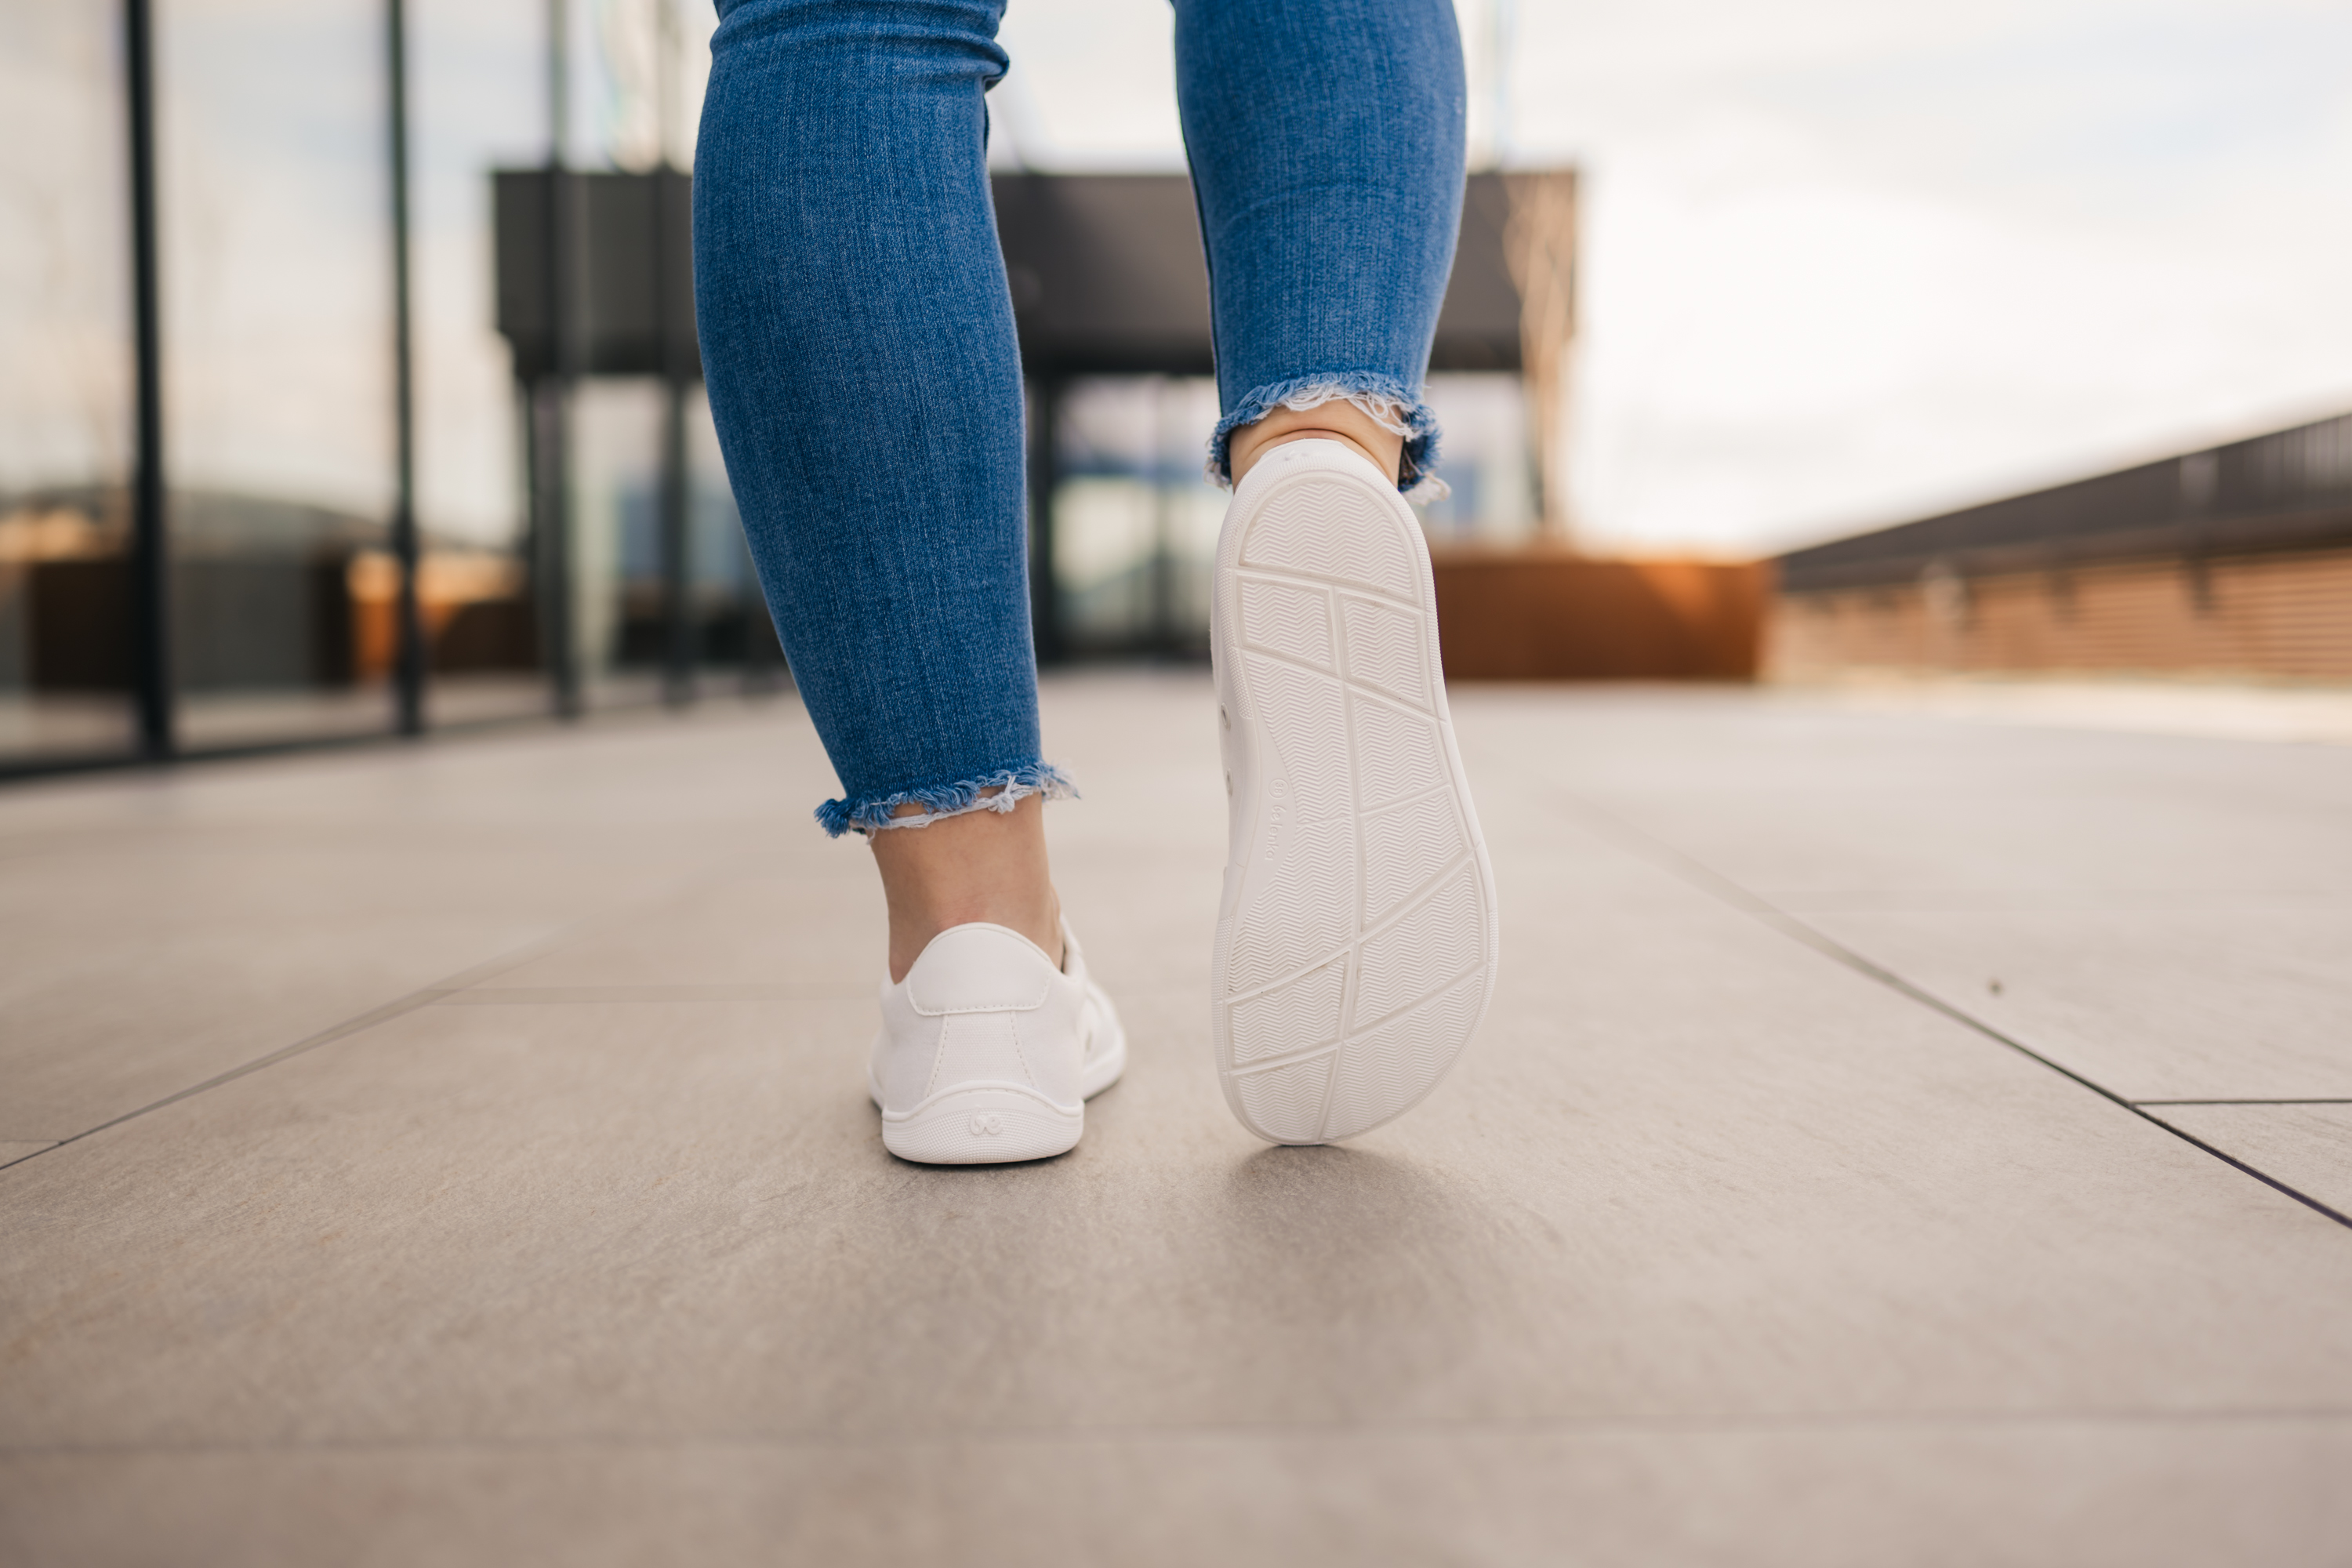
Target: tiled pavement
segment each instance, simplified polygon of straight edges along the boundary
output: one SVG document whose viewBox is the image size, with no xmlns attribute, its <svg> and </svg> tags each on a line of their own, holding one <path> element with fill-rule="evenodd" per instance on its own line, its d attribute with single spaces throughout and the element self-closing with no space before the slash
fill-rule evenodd
<svg viewBox="0 0 2352 1568">
<path fill-rule="evenodd" d="M 0 1562 L 30 1563 L 2347 1563 L 2352 1548 L 2352 750 L 1899 716 L 1739 690 L 1465 689 L 1455 705 L 1504 901 L 1504 972 L 1486 1035 L 1429 1105 L 1346 1148 L 1267 1150 L 1232 1123 L 1211 1076 L 1204 994 L 1223 813 L 1205 679 L 1126 673 L 1050 682 L 1047 745 L 1088 791 L 1050 818 L 1064 898 L 1130 1024 L 1135 1060 L 1070 1157 L 1017 1168 L 931 1171 L 889 1159 L 861 1082 L 880 956 L 878 900 L 863 853 L 806 823 L 831 774 L 791 704 L 14 788 L 1 797 Z"/>
</svg>

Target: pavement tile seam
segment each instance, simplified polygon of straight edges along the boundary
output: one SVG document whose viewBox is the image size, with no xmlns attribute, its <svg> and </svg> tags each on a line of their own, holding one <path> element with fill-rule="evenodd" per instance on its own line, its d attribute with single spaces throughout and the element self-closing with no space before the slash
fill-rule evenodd
<svg viewBox="0 0 2352 1568">
<path fill-rule="evenodd" d="M 2179 1106 L 2282 1106 L 2352 1104 L 2352 1099 L 2339 1098 L 2307 1097 L 2300 1098 L 2170 1099 L 2138 1100 L 2132 1102 L 2136 1108 Z"/>
<path fill-rule="evenodd" d="M 357 1034 L 428 1005 L 448 993 L 438 987 L 417 991 L 243 1064 L 78 1132 L 1 1166 L 0 1170 L 68 1145 L 266 1068 L 297 1056 Z"/>
<path fill-rule="evenodd" d="M 2222 1103 L 2167 1108 L 2162 1113 L 2168 1121 L 2264 1167 L 2289 1175 L 2297 1184 L 2324 1194 L 2339 1206 L 2352 1210 L 2352 1107 L 2341 1101 L 2263 1104 Z"/>
<path fill-rule="evenodd" d="M 919 1427 L 847 1430 L 827 1427 L 761 1431 L 703 1431 L 679 1435 L 620 1432 L 401 1438 L 329 1436 L 292 1440 L 222 1439 L 55 1443 L 0 1442 L 0 1462 L 39 1458 L 235 1455 L 677 1452 L 698 1449 L 792 1450 L 888 1450 L 964 1447 L 1162 1442 L 1307 1442 L 1423 1436 L 1687 1436 L 1807 1433 L 2033 1432 L 2072 1426 L 2125 1431 L 2219 1430 L 2252 1426 L 2352 1426 L 2352 1406 L 2157 1409 L 2118 1409 L 1715 1412 L 1512 1419 L 1507 1417 L 1133 1423 L 1064 1423 L 1031 1426 L 927 1425 Z"/>
<path fill-rule="evenodd" d="M 556 951 L 597 930 L 608 928 L 712 881 L 709 870 L 623 910 L 605 911 L 531 941 L 467 969 L 136 1108 L 54 1141 L 37 1141 L 41 1146 L 0 1161 L 1 1172 L 320 1047 L 340 1041 L 421 1008 L 458 999 L 458 1005 L 519 1000 L 528 1003 L 707 1000 L 829 1000 L 814 987 L 698 987 L 651 988 L 697 993 L 754 990 L 786 993 L 772 998 L 726 995 L 644 996 L 602 994 L 604 990 L 633 991 L 649 988 L 579 988 L 585 995 L 557 995 L 524 989 L 509 995 L 475 990 L 486 983 Z M 10 1146 L 0 1144 L 0 1155 Z"/>
<path fill-rule="evenodd" d="M 2352 1217 L 2297 1188 L 2292 1186 L 2170 1121 L 2134 1106 L 2135 1112 L 2215 1158 L 2281 1192 L 2341 1225 L 2352 1229 Z"/>
<path fill-rule="evenodd" d="M 2153 1113 L 2138 1103 L 2057 1061 L 1981 1018 L 1864 956 L 1692 857 L 1589 802 L 1561 791 L 1552 795 L 1554 804 L 1601 835 L 1848 969 L 2019 1054 L 2160 1128 L 2226 1164 L 2347 1228 L 2352 1228 L 2351 1216 Z"/>
<path fill-rule="evenodd" d="M 577 1004 L 645 1004 L 761 1001 L 782 1002 L 871 999 L 871 987 L 816 984 L 691 984 L 665 985 L 518 987 L 450 990 L 436 998 L 434 1005 L 445 1006 L 492 1006 Z"/>
<path fill-rule="evenodd" d="M 1902 1439 L 1835 1434 L 1349 1439 L 1325 1443 L 1179 1442 L 847 1451 L 715 1449 L 604 1455 L 230 1456 L 35 1459 L 0 1468 L 16 1516 L 0 1524 L 0 1552 L 23 1562 L 268 1565 L 550 1564 L 952 1563 L 976 1568 L 1024 1568 L 1042 1561 L 1277 1568 L 1314 1562 L 1650 1567 L 1662 1563 L 1778 1568 L 1879 1568 L 1895 1563 L 2141 1568 L 2230 1561 L 2339 1568 L 2348 1510 L 2328 1484 L 2347 1448 L 2340 1429 L 2310 1434 L 2250 1430 L 2212 1453 L 2204 1438 L 2165 1433 L 1924 1434 Z"/>
</svg>

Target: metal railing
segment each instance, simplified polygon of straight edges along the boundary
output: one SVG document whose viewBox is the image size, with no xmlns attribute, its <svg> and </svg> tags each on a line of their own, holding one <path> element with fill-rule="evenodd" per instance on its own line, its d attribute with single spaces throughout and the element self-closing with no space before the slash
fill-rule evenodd
<svg viewBox="0 0 2352 1568">
<path fill-rule="evenodd" d="M 2203 557 L 2352 544 L 2352 414 L 2347 415 L 1928 518 L 1789 553 L 1779 561 L 1782 591 L 1808 592 L 1912 582 L 1931 572 L 1968 577 L 2061 568 L 2095 562 L 2166 556 Z"/>
</svg>

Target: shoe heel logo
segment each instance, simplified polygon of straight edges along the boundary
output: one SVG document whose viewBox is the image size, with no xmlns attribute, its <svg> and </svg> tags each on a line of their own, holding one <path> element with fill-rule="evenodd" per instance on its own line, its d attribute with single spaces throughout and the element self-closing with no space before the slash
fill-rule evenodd
<svg viewBox="0 0 2352 1568">
<path fill-rule="evenodd" d="M 1001 1133 L 1004 1128 L 1002 1114 L 995 1112 L 980 1112 L 972 1115 L 970 1120 L 970 1131 L 976 1136 L 993 1136 Z"/>
<path fill-rule="evenodd" d="M 1266 840 L 1265 858 L 1269 863 L 1277 860 L 1281 854 L 1283 836 L 1286 826 L 1287 805 L 1284 783 L 1277 778 L 1269 788 L 1273 798 L 1269 815 L 1269 825 Z"/>
</svg>

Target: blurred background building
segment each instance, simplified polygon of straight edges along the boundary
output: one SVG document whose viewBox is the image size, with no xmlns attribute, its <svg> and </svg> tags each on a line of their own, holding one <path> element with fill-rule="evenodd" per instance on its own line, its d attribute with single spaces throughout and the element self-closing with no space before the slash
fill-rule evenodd
<svg viewBox="0 0 2352 1568">
<path fill-rule="evenodd" d="M 1 357 L 10 366 L 0 438 L 0 770 L 251 748 L 766 687 L 785 679 L 727 491 L 694 348 L 687 179 L 713 13 L 680 0 L 6 0 Z M 1206 578 L 1223 499 L 1202 476 L 1202 438 L 1216 419 L 1200 237 L 1184 177 L 999 175 L 1032 403 L 1041 656 L 1198 656 L 1206 643 Z M 1477 178 L 1430 393 L 1446 422 L 1446 485 L 1427 520 L 1439 541 L 1522 542 L 1560 516 L 1556 447 L 1573 317 L 1573 175 L 1522 172 Z"/>
<path fill-rule="evenodd" d="M 1796 679 L 1864 672 L 2129 673 L 2352 681 L 2352 416 L 2345 416 L 1797 551 L 1781 558 L 1770 662 L 1776 673 Z"/>
<path fill-rule="evenodd" d="M 0 420 L 0 770 L 244 749 L 768 687 L 786 678 L 750 571 L 701 390 L 692 329 L 688 175 L 712 14 L 675 0 L 6 0 L 0 360 L 10 367 Z M 1207 574 L 1223 499 L 1202 477 L 1202 437 L 1215 420 L 1200 238 L 1182 175 L 1066 177 L 1008 170 L 998 185 L 1031 392 L 1041 654 L 1193 656 L 1205 648 Z M 1446 495 L 1426 515 L 1436 539 L 1508 545 L 1562 518 L 1556 456 L 1573 316 L 1575 178 L 1564 171 L 1477 177 L 1430 392 L 1447 426 Z"/>
<path fill-rule="evenodd" d="M 2159 26 L 2075 0 L 1996 13 L 1793 0 L 1769 16 L 1707 0 L 1705 26 L 1504 0 L 1462 0 L 1475 177 L 1429 393 L 1445 426 L 1444 497 L 1426 508 L 1454 675 L 1706 677 L 1883 668 L 2180 670 L 2342 679 L 2343 536 L 2340 458 L 2352 317 L 2340 287 L 2345 205 L 2308 200 L 2313 174 L 2351 167 L 2352 111 L 2327 68 L 2352 20 L 2284 0 L 2190 0 Z M 750 574 L 694 363 L 682 217 L 713 14 L 706 0 L 0 0 L 0 772 L 242 749 L 775 687 L 787 679 Z M 1213 405 L 1198 241 L 1181 172 L 1161 0 L 1025 0 L 1005 21 L 1016 69 L 992 97 L 992 159 L 1031 391 L 1035 608 L 1045 658 L 1196 656 L 1220 496 L 1199 475 Z M 2014 475 L 2092 473 L 2196 444 L 2165 430 L 2276 432 L 2042 491 Z M 2020 494 L 1954 511 L 1935 496 Z"/>
<path fill-rule="evenodd" d="M 1031 401 L 1034 584 L 1039 651 L 1046 660 L 1110 653 L 1206 656 L 1210 573 L 1226 497 L 1204 477 L 1204 436 L 1219 416 L 1210 336 L 1208 281 L 1190 181 L 1182 174 L 1068 174 L 999 172 L 993 184 Z M 1575 176 L 1569 169 L 1472 174 L 1453 272 L 1435 332 L 1427 395 L 1444 425 L 1443 490 L 1420 513 L 1433 542 L 1518 545 L 1559 531 L 1560 513 L 1545 510 L 1546 486 L 1557 484 L 1564 375 L 1573 325 Z"/>
</svg>

